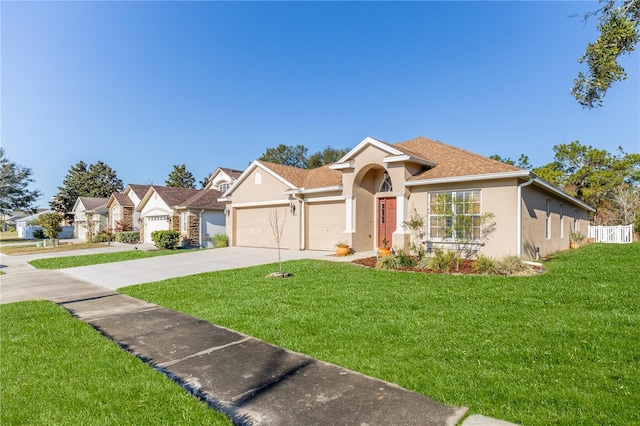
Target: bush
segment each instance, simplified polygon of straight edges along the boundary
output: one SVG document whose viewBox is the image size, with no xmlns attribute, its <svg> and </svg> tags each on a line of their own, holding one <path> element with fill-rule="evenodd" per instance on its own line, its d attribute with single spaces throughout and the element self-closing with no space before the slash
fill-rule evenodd
<svg viewBox="0 0 640 426">
<path fill-rule="evenodd" d="M 497 272 L 506 275 L 510 275 L 526 271 L 530 268 L 526 265 L 520 257 L 516 256 L 507 256 L 497 261 Z"/>
<path fill-rule="evenodd" d="M 427 260 L 427 268 L 435 271 L 444 272 L 450 272 L 452 268 L 456 267 L 457 261 L 456 253 L 452 251 L 445 251 L 441 249 L 434 249 L 434 256 L 428 259 Z"/>
<path fill-rule="evenodd" d="M 158 231 L 151 232 L 151 238 L 157 248 L 173 250 L 176 249 L 180 238 L 180 232 L 172 230 L 162 230 Z"/>
<path fill-rule="evenodd" d="M 397 253 L 397 257 L 401 267 L 412 267 L 416 266 L 417 262 L 412 258 L 403 251 L 405 250 L 398 250 Z"/>
<path fill-rule="evenodd" d="M 40 228 L 33 230 L 33 235 L 34 239 L 44 239 L 45 237 L 44 230 Z"/>
<path fill-rule="evenodd" d="M 138 231 L 124 231 L 120 232 L 115 233 L 115 240 L 116 242 L 127 243 L 136 243 L 140 241 L 140 232 Z"/>
<path fill-rule="evenodd" d="M 399 256 L 390 255 L 380 258 L 376 263 L 376 269 L 380 269 L 391 270 L 399 268 L 401 265 L 400 261 L 398 257 Z"/>
<path fill-rule="evenodd" d="M 93 237 L 91 238 L 91 242 L 96 243 L 100 243 L 113 241 L 113 235 L 109 232 L 105 230 L 101 231 Z"/>
<path fill-rule="evenodd" d="M 229 237 L 225 234 L 216 234 L 210 239 L 213 244 L 215 248 L 220 248 L 227 247 L 229 243 Z"/>
<path fill-rule="evenodd" d="M 476 261 L 475 266 L 475 271 L 480 274 L 496 274 L 498 269 L 496 260 L 486 256 L 480 255 Z"/>
</svg>

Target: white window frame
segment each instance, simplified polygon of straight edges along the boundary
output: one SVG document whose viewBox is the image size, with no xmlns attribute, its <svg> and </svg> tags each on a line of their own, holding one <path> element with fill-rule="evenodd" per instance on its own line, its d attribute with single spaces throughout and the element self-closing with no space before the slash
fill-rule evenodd
<svg viewBox="0 0 640 426">
<path fill-rule="evenodd" d="M 188 212 L 182 212 L 181 215 L 181 232 L 186 233 L 188 228 Z"/>
<path fill-rule="evenodd" d="M 227 182 L 222 182 L 218 184 L 218 190 L 223 193 L 224 193 L 231 187 L 231 183 Z"/>
<path fill-rule="evenodd" d="M 428 240 L 436 242 L 456 242 L 455 227 L 453 223 L 434 224 L 434 221 L 441 217 L 446 220 L 446 216 L 453 215 L 452 220 L 454 220 L 456 215 L 465 215 L 472 216 L 478 219 L 477 224 L 473 226 L 473 232 L 475 235 L 477 230 L 477 237 L 472 239 L 471 242 L 482 242 L 482 236 L 481 222 L 482 212 L 482 191 L 479 189 L 465 189 L 467 190 L 445 191 L 430 192 L 428 199 L 429 203 L 428 208 Z M 440 195 L 451 195 L 451 214 L 438 214 L 432 212 L 432 206 L 433 198 Z M 478 205 L 477 212 L 467 213 L 459 213 L 455 211 L 457 199 L 461 196 L 470 195 L 473 199 L 473 203 Z M 434 228 L 442 230 L 442 234 L 446 233 L 447 228 L 450 228 L 451 236 L 441 235 L 433 235 Z M 477 193 L 477 202 L 475 199 Z"/>
</svg>

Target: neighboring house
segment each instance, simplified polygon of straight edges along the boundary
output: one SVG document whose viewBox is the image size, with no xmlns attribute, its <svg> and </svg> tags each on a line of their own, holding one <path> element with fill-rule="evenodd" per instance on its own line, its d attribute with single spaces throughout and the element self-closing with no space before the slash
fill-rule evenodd
<svg viewBox="0 0 640 426">
<path fill-rule="evenodd" d="M 113 193 L 106 204 L 106 208 L 109 209 L 109 229 L 113 232 L 123 230 L 136 231 L 140 230 L 140 212 L 136 211 L 139 204 L 150 188 L 150 185 L 141 185 L 129 184 L 123 192 Z"/>
<path fill-rule="evenodd" d="M 180 232 L 183 240 L 188 240 L 189 245 L 206 247 L 209 236 L 219 233 L 224 233 L 226 218 L 224 212 L 225 205 L 217 200 L 223 194 L 215 189 L 207 189 L 199 190 L 180 188 L 156 186 L 151 186 L 141 201 L 136 210 L 141 216 L 141 237 L 144 243 L 151 243 L 151 233 L 158 230 L 175 230 Z"/>
<path fill-rule="evenodd" d="M 231 189 L 220 200 L 227 205 L 227 230 L 231 245 L 246 246 L 275 247 L 274 234 L 269 223 L 269 212 L 276 208 L 285 219 L 281 246 L 290 249 L 332 250 L 338 241 L 347 241 L 355 251 L 375 250 L 386 237 L 391 246 L 408 248 L 412 232 L 402 222 L 410 220 L 413 209 L 424 218 L 425 228 L 421 243 L 428 248 L 452 248 L 450 235 L 445 232 L 450 224 L 440 212 L 451 209 L 456 200 L 464 200 L 469 209 L 465 214 L 475 220 L 485 213 L 493 213 L 496 230 L 489 235 L 480 235 L 480 228 L 472 230 L 476 249 L 489 256 L 517 255 L 531 259 L 569 248 L 569 231 L 577 230 L 586 236 L 591 207 L 542 180 L 529 171 L 493 160 L 471 152 L 421 137 L 401 143 L 390 144 L 367 137 L 336 163 L 310 170 L 279 165 L 256 160 L 242 174 Z"/>
<path fill-rule="evenodd" d="M 18 238 L 30 239 L 34 239 L 34 231 L 38 229 L 43 230 L 42 226 L 31 225 L 30 223 L 35 220 L 41 215 L 45 213 L 53 213 L 53 210 L 41 210 L 34 214 L 29 216 L 23 216 L 16 220 L 16 229 Z M 73 238 L 74 228 L 73 226 L 62 226 L 57 238 L 62 239 L 68 239 Z"/>
<path fill-rule="evenodd" d="M 1 231 L 7 231 L 12 227 L 15 229 L 17 225 L 16 221 L 25 217 L 29 215 L 28 213 L 17 211 L 12 211 L 2 215 L 1 224 Z"/>
<path fill-rule="evenodd" d="M 74 234 L 75 238 L 83 240 L 89 240 L 95 235 L 108 228 L 108 210 L 106 207 L 109 198 L 85 197 L 78 197 L 71 212 L 74 217 L 74 223 L 75 229 Z"/>
<path fill-rule="evenodd" d="M 208 180 L 206 185 L 203 189 L 214 189 L 219 191 L 224 194 L 226 192 L 231 188 L 238 178 L 242 173 L 243 171 L 226 168 L 217 168 L 212 174 Z"/>
</svg>

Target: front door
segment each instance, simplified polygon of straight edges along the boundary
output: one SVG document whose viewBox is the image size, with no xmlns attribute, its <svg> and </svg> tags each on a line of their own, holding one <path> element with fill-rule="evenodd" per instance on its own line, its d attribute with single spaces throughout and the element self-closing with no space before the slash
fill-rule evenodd
<svg viewBox="0 0 640 426">
<path fill-rule="evenodd" d="M 387 247 L 391 247 L 392 235 L 396 228 L 396 198 L 378 198 L 378 246 L 383 247 L 383 239 L 389 240 Z"/>
</svg>

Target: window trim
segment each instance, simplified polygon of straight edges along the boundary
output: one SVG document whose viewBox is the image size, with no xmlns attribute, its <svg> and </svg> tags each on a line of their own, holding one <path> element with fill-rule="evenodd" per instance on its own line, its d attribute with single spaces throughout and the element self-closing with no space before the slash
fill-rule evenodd
<svg viewBox="0 0 640 426">
<path fill-rule="evenodd" d="M 470 240 L 471 243 L 478 243 L 482 242 L 482 230 L 480 222 L 482 215 L 482 190 L 477 188 L 475 189 L 466 189 L 447 191 L 439 191 L 429 192 L 428 201 L 428 221 L 427 225 L 428 241 L 448 243 L 456 241 L 455 228 L 453 222 L 456 216 L 464 215 L 478 218 L 478 224 L 473 224 L 472 232 L 478 231 L 478 237 Z M 451 213 L 450 218 L 451 222 L 450 224 L 446 214 L 437 214 L 432 212 L 432 198 L 440 194 L 446 194 L 451 196 Z M 473 199 L 472 202 L 478 206 L 478 213 L 465 213 L 457 214 L 455 211 L 457 198 L 460 193 L 469 193 Z M 451 232 L 451 236 L 434 236 L 432 231 L 435 227 L 442 230 L 445 235 L 448 228 Z M 444 217 L 446 221 L 441 225 L 433 225 L 433 218 Z M 475 202 L 475 196 L 476 192 L 478 196 Z"/>
</svg>

